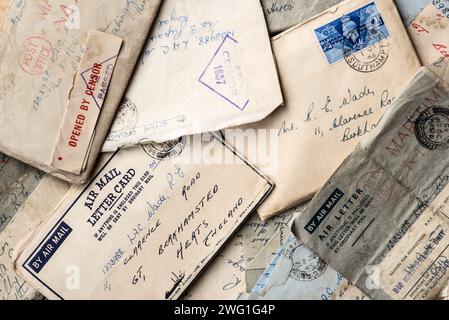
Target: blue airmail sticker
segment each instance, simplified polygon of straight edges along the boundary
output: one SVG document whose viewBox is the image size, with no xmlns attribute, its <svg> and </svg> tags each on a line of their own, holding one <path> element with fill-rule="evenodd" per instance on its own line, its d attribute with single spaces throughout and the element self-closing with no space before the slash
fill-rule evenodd
<svg viewBox="0 0 449 320">
<path fill-rule="evenodd" d="M 387 60 L 389 46 L 387 40 L 390 36 L 384 20 L 380 13 L 376 4 L 373 2 L 365 6 L 341 17 L 315 30 L 316 36 L 329 64 L 333 64 L 344 59 L 354 69 L 361 72 L 371 72 L 380 68 Z"/>
</svg>

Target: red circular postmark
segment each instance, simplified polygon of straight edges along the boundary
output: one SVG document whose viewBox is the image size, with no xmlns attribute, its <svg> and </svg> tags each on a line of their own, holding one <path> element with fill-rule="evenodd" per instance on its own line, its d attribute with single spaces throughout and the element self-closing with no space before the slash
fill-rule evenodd
<svg viewBox="0 0 449 320">
<path fill-rule="evenodd" d="M 24 49 L 22 53 L 19 58 L 19 63 L 22 69 L 27 73 L 33 75 L 40 75 L 44 73 L 53 62 L 54 56 L 53 48 L 50 42 L 46 39 L 40 36 L 34 36 L 27 39 L 23 44 Z"/>
<path fill-rule="evenodd" d="M 393 179 L 386 177 L 380 170 L 368 172 L 361 177 L 357 184 L 358 187 L 364 190 L 369 189 L 367 190 L 374 189 L 374 192 L 372 193 L 373 201 L 370 207 L 378 208 L 384 205 L 390 200 L 393 194 L 394 184 Z"/>
</svg>

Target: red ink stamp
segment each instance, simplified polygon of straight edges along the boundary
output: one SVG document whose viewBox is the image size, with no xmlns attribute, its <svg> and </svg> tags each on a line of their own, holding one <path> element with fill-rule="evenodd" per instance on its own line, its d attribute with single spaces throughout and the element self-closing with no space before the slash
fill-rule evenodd
<svg viewBox="0 0 449 320">
<path fill-rule="evenodd" d="M 374 199 L 371 205 L 372 208 L 377 208 L 381 207 L 390 201 L 393 195 L 394 187 L 394 181 L 390 178 L 383 174 L 381 170 L 375 170 L 366 173 L 358 180 L 357 186 L 363 190 L 369 190 L 373 192 L 372 196 Z"/>
<path fill-rule="evenodd" d="M 22 69 L 27 73 L 31 75 L 40 75 L 44 73 L 49 67 L 53 63 L 54 57 L 53 47 L 49 41 L 42 37 L 38 36 L 34 36 L 27 39 L 23 44 L 24 48 L 23 52 L 19 58 L 19 63 Z"/>
</svg>

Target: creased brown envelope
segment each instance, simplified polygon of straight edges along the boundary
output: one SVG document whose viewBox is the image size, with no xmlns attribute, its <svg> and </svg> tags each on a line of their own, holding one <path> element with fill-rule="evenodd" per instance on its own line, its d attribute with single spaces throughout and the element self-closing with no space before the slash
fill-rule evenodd
<svg viewBox="0 0 449 320">
<path fill-rule="evenodd" d="M 19 273 L 49 299 L 177 299 L 216 254 L 246 218 L 272 190 L 273 185 L 252 166 L 218 138 L 209 134 L 159 144 L 154 143 L 103 155 L 97 175 L 84 187 L 73 187 L 56 209 L 53 215 L 25 248 L 16 263 Z"/>
<path fill-rule="evenodd" d="M 449 187 L 448 165 L 449 151 L 449 64 L 445 61 L 421 69 L 387 112 L 374 133 L 363 140 L 313 199 L 306 212 L 295 220 L 293 231 L 309 247 L 373 299 L 422 300 L 437 299 L 449 280 Z"/>
<path fill-rule="evenodd" d="M 306 23 L 295 27 L 272 39 L 273 49 L 278 65 L 285 102 L 285 106 L 279 109 L 266 119 L 253 125 L 243 127 L 244 132 L 225 130 L 226 139 L 242 152 L 246 148 L 241 135 L 259 134 L 257 150 L 250 149 L 245 153 L 249 159 L 270 176 L 276 185 L 275 190 L 258 210 L 262 218 L 266 219 L 311 198 L 352 150 L 360 139 L 374 130 L 380 118 L 416 71 L 420 64 L 392 0 L 374 2 L 367 0 L 345 1 L 330 9 Z M 261 135 L 266 135 L 268 130 L 273 140 L 277 140 L 277 145 L 269 151 Z M 268 153 L 269 157 L 264 164 L 260 157 Z"/>
<path fill-rule="evenodd" d="M 13 2 L 4 19 L 0 37 L 0 151 L 70 182 L 81 183 L 86 180 L 95 162 L 126 86 L 159 4 L 160 0 L 148 0 L 128 1 L 124 0 L 94 1 L 57 0 L 51 1 L 36 0 Z"/>
<path fill-rule="evenodd" d="M 115 120 L 103 147 L 103 151 L 110 152 L 122 148 L 147 143 L 152 141 L 163 142 L 183 136 L 215 131 L 262 120 L 282 104 L 283 100 L 266 24 L 259 0 L 165 0 L 161 6 L 161 10 L 155 22 Z"/>
<path fill-rule="evenodd" d="M 45 176 L 33 192 L 28 187 L 25 191 L 30 193 L 28 197 L 7 226 L 0 234 L 0 300 L 25 300 L 42 298 L 42 296 L 19 276 L 16 272 L 13 261 L 17 253 L 20 249 L 22 242 L 33 234 L 38 228 L 41 223 L 47 219 L 50 212 L 59 202 L 69 189 L 69 184 L 50 176 Z"/>
<path fill-rule="evenodd" d="M 408 31 L 417 53 L 423 64 L 428 65 L 433 63 L 439 58 L 449 58 L 449 42 L 448 38 L 449 34 L 449 18 L 445 15 L 432 4 L 428 4 L 424 9 L 408 27 Z"/>
</svg>

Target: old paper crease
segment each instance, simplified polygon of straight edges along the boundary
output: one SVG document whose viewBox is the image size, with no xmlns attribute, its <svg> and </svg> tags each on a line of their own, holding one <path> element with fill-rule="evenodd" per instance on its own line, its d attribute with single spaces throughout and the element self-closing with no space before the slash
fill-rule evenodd
<svg viewBox="0 0 449 320">
<path fill-rule="evenodd" d="M 242 1 L 238 0 L 196 0 L 194 7 L 189 0 L 165 0 L 145 46 L 134 74 L 103 148 L 107 152 L 152 141 L 162 142 L 188 135 L 214 131 L 262 120 L 282 104 L 283 100 L 264 16 L 259 0 Z"/>
<path fill-rule="evenodd" d="M 79 184 L 86 181 L 94 164 L 116 112 L 118 106 L 159 5 L 160 0 L 145 0 L 131 1 L 121 0 L 81 1 L 70 0 L 40 1 L 15 1 L 7 11 L 0 36 L 0 150 L 5 153 L 26 163 L 65 180 Z M 87 48 L 86 35 L 94 30 L 106 35 L 107 40 L 114 36 L 124 39 L 96 126 L 93 120 L 94 132 L 75 130 L 80 135 L 79 140 L 88 145 L 79 156 L 80 161 L 68 172 L 66 166 L 61 169 L 51 164 L 54 149 L 74 83 L 75 75 L 78 71 L 85 52 L 100 57 L 102 52 L 90 52 L 91 48 Z M 80 124 L 72 123 L 62 128 L 70 132 Z"/>
</svg>

